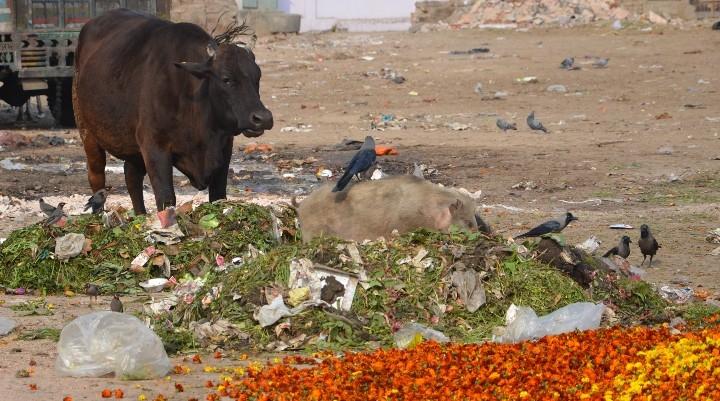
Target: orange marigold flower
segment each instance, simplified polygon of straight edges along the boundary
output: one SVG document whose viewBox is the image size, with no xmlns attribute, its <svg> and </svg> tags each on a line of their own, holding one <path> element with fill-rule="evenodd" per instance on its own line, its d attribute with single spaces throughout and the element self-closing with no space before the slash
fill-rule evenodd
<svg viewBox="0 0 720 401">
<path fill-rule="evenodd" d="M 195 364 L 200 364 L 202 363 L 201 356 L 200 358 L 199 354 L 195 354 L 192 358 L 192 362 Z"/>
<path fill-rule="evenodd" d="M 123 390 L 118 388 L 114 390 L 114 396 L 116 399 L 120 399 L 124 398 L 124 394 Z"/>
<path fill-rule="evenodd" d="M 108 398 L 112 397 L 112 392 L 111 390 L 106 388 L 107 389 L 103 389 L 101 393 L 102 398 Z"/>
<path fill-rule="evenodd" d="M 175 383 L 175 385 L 174 385 L 177 392 L 184 392 L 184 389 L 183 385 L 179 383 Z"/>
</svg>

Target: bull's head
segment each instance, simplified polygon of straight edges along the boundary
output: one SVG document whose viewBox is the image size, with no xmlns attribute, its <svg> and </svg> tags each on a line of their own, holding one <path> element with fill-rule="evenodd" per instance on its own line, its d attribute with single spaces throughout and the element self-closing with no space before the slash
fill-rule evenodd
<svg viewBox="0 0 720 401">
<path fill-rule="evenodd" d="M 241 133 L 248 137 L 257 137 L 273 127 L 273 115 L 261 102 L 259 94 L 259 85 L 262 72 L 256 63 L 254 54 L 248 47 L 225 43 L 218 46 L 214 40 L 207 45 L 208 60 L 203 63 L 189 62 L 175 63 L 175 65 L 207 83 L 213 117 L 222 127 L 236 135 Z"/>
</svg>

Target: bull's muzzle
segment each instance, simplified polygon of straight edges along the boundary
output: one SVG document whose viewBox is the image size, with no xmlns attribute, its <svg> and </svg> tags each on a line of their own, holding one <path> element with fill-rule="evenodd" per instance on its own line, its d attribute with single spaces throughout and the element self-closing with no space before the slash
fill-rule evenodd
<svg viewBox="0 0 720 401">
<path fill-rule="evenodd" d="M 242 133 L 248 137 L 256 137 L 262 135 L 266 129 L 267 130 L 272 129 L 274 123 L 272 114 L 268 109 L 264 108 L 251 112 L 249 118 L 252 129 L 247 129 Z"/>
</svg>

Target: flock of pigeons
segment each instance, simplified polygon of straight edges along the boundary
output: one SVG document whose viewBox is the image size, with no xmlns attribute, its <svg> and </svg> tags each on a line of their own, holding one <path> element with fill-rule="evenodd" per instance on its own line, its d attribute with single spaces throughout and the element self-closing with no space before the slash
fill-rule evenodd
<svg viewBox="0 0 720 401">
<path fill-rule="evenodd" d="M 535 118 L 535 112 L 533 111 L 526 117 L 526 123 L 531 130 L 537 131 L 541 131 L 547 134 L 548 131 L 539 120 Z M 509 122 L 498 117 L 496 121 L 496 126 L 505 133 L 509 130 L 517 130 L 517 124 Z M 568 70 L 577 70 L 581 68 L 575 65 L 575 61 L 574 57 L 567 57 L 560 63 L 560 68 Z M 592 65 L 596 68 L 603 68 L 607 67 L 609 60 L 608 58 L 596 58 Z"/>
</svg>

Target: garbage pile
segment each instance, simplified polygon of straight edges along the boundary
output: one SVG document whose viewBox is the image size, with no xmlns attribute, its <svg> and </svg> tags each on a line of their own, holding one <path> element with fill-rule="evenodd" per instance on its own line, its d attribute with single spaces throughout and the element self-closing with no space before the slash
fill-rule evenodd
<svg viewBox="0 0 720 401">
<path fill-rule="evenodd" d="M 221 201 L 198 206 L 182 205 L 176 209 L 178 224 L 161 230 L 152 217 L 131 217 L 124 211 L 112 210 L 113 217 L 72 216 L 63 228 L 35 225 L 13 232 L 0 247 L 0 284 L 10 293 L 37 291 L 56 293 L 78 291 L 90 282 L 98 286 L 101 294 L 146 294 L 141 319 L 160 336 L 169 353 L 189 348 L 252 349 L 266 351 L 309 349 L 364 349 L 385 346 L 410 347 L 424 340 L 474 342 L 492 339 L 507 342 L 599 326 L 601 315 L 605 325 L 667 322 L 673 316 L 667 302 L 648 284 L 636 278 L 629 269 L 613 269 L 578 249 L 568 247 L 560 235 L 520 244 L 465 231 L 433 232 L 422 230 L 399 236 L 358 243 L 322 237 L 303 244 L 296 229 L 295 210 L 282 204 L 267 207 L 235 201 Z"/>
</svg>

